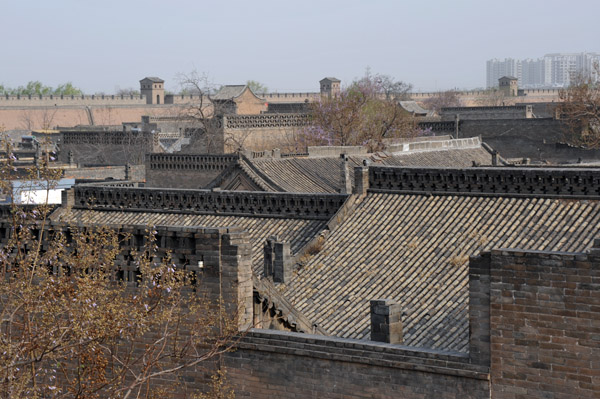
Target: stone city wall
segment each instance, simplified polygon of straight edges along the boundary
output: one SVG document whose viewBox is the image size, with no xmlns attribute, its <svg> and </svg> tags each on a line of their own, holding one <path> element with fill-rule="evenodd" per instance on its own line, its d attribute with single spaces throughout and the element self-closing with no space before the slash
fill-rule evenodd
<svg viewBox="0 0 600 399">
<path fill-rule="evenodd" d="M 84 105 L 142 105 L 146 104 L 146 96 L 121 95 L 81 95 L 77 96 L 73 95 L 26 95 L 18 96 L 0 95 L 0 107 L 59 106 Z"/>
</svg>

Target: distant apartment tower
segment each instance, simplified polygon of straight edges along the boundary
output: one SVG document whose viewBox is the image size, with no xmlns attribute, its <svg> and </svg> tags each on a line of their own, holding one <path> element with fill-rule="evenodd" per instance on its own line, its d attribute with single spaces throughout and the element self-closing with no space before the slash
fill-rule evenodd
<svg viewBox="0 0 600 399">
<path fill-rule="evenodd" d="M 487 61 L 486 86 L 488 88 L 492 88 L 497 87 L 500 78 L 506 76 L 513 76 L 519 78 L 518 65 L 518 60 L 510 58 L 506 58 L 505 60 L 501 61 L 497 59 L 489 60 Z"/>
<path fill-rule="evenodd" d="M 517 77 L 519 87 L 525 88 L 548 87 L 564 87 L 569 85 L 572 77 L 580 73 L 591 74 L 595 76 L 594 65 L 600 62 L 600 54 L 596 53 L 553 53 L 537 59 L 516 60 L 511 58 L 500 60 L 496 59 L 488 60 L 486 64 L 486 84 L 487 88 L 496 87 L 499 78 L 503 76 L 512 76 Z"/>
</svg>

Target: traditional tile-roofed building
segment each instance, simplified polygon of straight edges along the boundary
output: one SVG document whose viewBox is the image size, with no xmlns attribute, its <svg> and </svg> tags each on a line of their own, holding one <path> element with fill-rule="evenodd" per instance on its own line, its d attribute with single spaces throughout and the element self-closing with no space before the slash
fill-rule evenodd
<svg viewBox="0 0 600 399">
<path fill-rule="evenodd" d="M 327 221 L 270 217 L 256 217 L 217 215 L 203 215 L 183 213 L 143 212 L 114 211 L 75 209 L 67 212 L 63 209 L 58 211 L 52 216 L 53 220 L 89 224 L 125 224 L 171 226 L 200 226 L 223 227 L 238 226 L 248 231 L 251 244 L 254 269 L 256 273 L 262 273 L 263 261 L 263 245 L 267 238 L 275 235 L 281 240 L 290 243 L 293 255 L 323 230 L 326 226 Z"/>
<path fill-rule="evenodd" d="M 215 113 L 220 114 L 227 113 L 249 115 L 259 114 L 267 110 L 267 106 L 264 99 L 259 98 L 247 85 L 225 85 L 216 93 L 210 98 L 215 108 Z"/>
<path fill-rule="evenodd" d="M 230 269 L 226 286 L 234 293 L 230 309 L 243 304 L 245 321 L 252 317 L 256 327 L 318 334 L 294 334 L 263 330 L 247 330 L 234 352 L 223 356 L 235 388 L 261 398 L 293 389 L 299 397 L 325 396 L 390 397 L 401 391 L 406 398 L 437 397 L 491 398 L 550 397 L 568 390 L 575 397 L 592 397 L 598 385 L 599 326 L 600 240 L 594 239 L 600 229 L 600 172 L 592 168 L 530 168 L 508 167 L 443 168 L 374 166 L 354 169 L 356 186 L 352 195 L 245 192 L 132 188 L 79 185 L 65 194 L 63 207 L 53 213 L 52 218 L 70 223 L 134 225 L 138 232 L 147 224 L 160 225 L 160 248 L 174 248 L 179 268 L 188 256 L 212 261 L 212 274 L 221 261 Z M 202 234 L 211 231 L 226 244 L 225 250 Z M 0 236 L 6 238 L 8 230 L 0 224 Z M 228 227 L 212 230 L 199 225 Z"/>
<path fill-rule="evenodd" d="M 406 111 L 412 114 L 413 115 L 422 117 L 427 116 L 430 112 L 422 107 L 415 101 L 399 101 L 400 106 Z"/>
<path fill-rule="evenodd" d="M 52 214 L 51 219 L 55 221 L 89 224 L 106 224 L 111 225 L 122 224 L 168 226 L 204 226 L 221 227 L 238 226 L 248 231 L 252 249 L 252 256 L 255 272 L 261 275 L 263 255 L 262 248 L 267 238 L 276 236 L 279 240 L 290 243 L 291 255 L 294 255 L 326 228 L 329 220 L 338 210 L 347 197 L 342 195 L 327 195 L 313 196 L 304 200 L 297 200 L 293 195 L 285 194 L 214 192 L 203 190 L 158 190 L 142 188 L 122 188 L 99 185 L 82 185 L 74 188 L 71 194 L 75 197 L 70 207 L 63 207 Z M 95 199 L 89 204 L 89 198 Z M 269 206 L 262 206 L 268 202 Z"/>
<path fill-rule="evenodd" d="M 468 167 L 475 164 L 492 165 L 492 154 L 488 147 L 483 146 L 478 138 L 455 140 L 431 138 L 431 140 L 389 145 L 389 150 L 375 153 L 342 157 L 336 155 L 297 157 L 273 158 L 266 157 L 260 158 L 242 157 L 206 187 L 210 188 L 217 187 L 228 190 L 247 190 L 285 192 L 315 192 L 336 193 L 345 190 L 344 169 L 349 169 L 366 164 L 375 165 L 448 167 Z M 349 180 L 354 184 L 354 173 L 348 173 Z M 344 152 L 343 146 L 339 151 Z"/>
<path fill-rule="evenodd" d="M 468 258 L 490 248 L 517 248 L 550 251 L 582 251 L 591 245 L 600 228 L 600 202 L 555 199 L 471 196 L 467 194 L 459 196 L 434 196 L 377 192 L 368 194 L 350 217 L 339 226 L 323 243 L 323 250 L 309 261 L 286 286 L 284 294 L 303 313 L 332 335 L 350 338 L 370 339 L 369 299 L 388 298 L 399 302 L 403 309 L 404 343 L 411 346 L 466 351 L 468 346 Z M 571 223 L 578 220 L 576 229 Z"/>
</svg>

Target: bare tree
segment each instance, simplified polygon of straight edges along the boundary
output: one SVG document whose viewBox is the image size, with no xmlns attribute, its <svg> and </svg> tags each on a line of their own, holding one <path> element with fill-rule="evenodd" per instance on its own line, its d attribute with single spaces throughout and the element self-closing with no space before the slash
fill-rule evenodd
<svg viewBox="0 0 600 399">
<path fill-rule="evenodd" d="M 478 96 L 476 102 L 478 106 L 501 106 L 506 104 L 507 100 L 505 97 L 504 92 L 496 88 L 486 90 L 485 94 Z"/>
<path fill-rule="evenodd" d="M 448 91 L 437 92 L 432 96 L 423 101 L 423 105 L 428 109 L 432 111 L 439 113 L 442 108 L 451 107 L 459 107 L 464 105 L 462 101 L 459 96 L 458 92 L 454 90 L 446 90 Z"/>
<path fill-rule="evenodd" d="M 253 80 L 247 80 L 246 85 L 251 89 L 253 93 L 258 94 L 263 94 L 268 92 L 269 90 L 267 86 L 257 81 Z"/>
<path fill-rule="evenodd" d="M 56 114 L 58 110 L 56 107 L 44 107 L 40 109 L 33 109 L 27 110 L 22 112 L 20 117 L 23 128 L 28 130 L 41 129 L 46 130 L 52 128 Z"/>
<path fill-rule="evenodd" d="M 586 74 L 580 74 L 572 78 L 570 86 L 560 92 L 559 96 L 561 101 L 556 110 L 565 127 L 564 132 L 566 141 L 574 145 L 579 145 L 591 148 L 600 148 L 600 86 L 597 79 L 600 73 L 600 66 L 596 64 L 592 73 Z"/>
<path fill-rule="evenodd" d="M 217 86 L 212 82 L 207 74 L 193 71 L 189 74 L 180 74 L 178 78 L 183 92 L 190 93 L 193 95 L 193 100 L 182 109 L 179 116 L 183 120 L 193 121 L 193 128 L 189 128 L 191 143 L 182 151 L 187 152 L 222 153 L 225 145 L 223 121 L 222 117 L 228 110 L 225 106 L 213 101 L 212 96 L 217 92 Z"/>
</svg>

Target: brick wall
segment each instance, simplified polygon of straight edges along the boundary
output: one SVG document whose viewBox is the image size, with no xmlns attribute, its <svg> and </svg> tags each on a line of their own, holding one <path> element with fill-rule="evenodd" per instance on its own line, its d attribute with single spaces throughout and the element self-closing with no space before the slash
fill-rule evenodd
<svg viewBox="0 0 600 399">
<path fill-rule="evenodd" d="M 145 165 L 146 183 L 147 187 L 184 188 L 198 189 L 206 186 L 228 167 L 235 162 L 237 155 L 216 155 L 194 154 L 148 154 L 145 159 Z"/>
<path fill-rule="evenodd" d="M 61 150 L 59 156 L 59 160 L 65 163 L 69 161 L 69 152 L 72 152 L 75 163 L 86 165 L 115 165 L 136 164 L 144 164 L 144 155 L 153 151 L 155 138 L 153 134 L 144 132 L 136 133 L 117 130 L 106 131 L 102 130 L 93 131 L 81 129 L 81 131 L 73 130 L 61 132 Z"/>
<path fill-rule="evenodd" d="M 532 118 L 532 106 L 520 105 L 518 106 L 492 106 L 470 107 L 447 107 L 441 109 L 441 115 L 442 121 L 454 121 L 457 114 L 461 120 L 479 120 L 502 119 L 517 119 Z"/>
<path fill-rule="evenodd" d="M 468 358 L 457 354 L 434 351 L 417 351 L 410 348 L 380 343 L 264 330 L 254 330 L 240 342 L 237 351 L 228 354 L 225 360 L 229 380 L 236 391 L 236 398 L 268 398 L 279 397 L 310 398 L 395 398 L 489 398 L 489 385 L 487 368 L 468 364 Z"/>
<path fill-rule="evenodd" d="M 495 250 L 475 260 L 471 273 L 471 283 L 475 282 L 478 287 L 480 302 L 475 304 L 481 311 L 479 321 L 471 320 L 471 338 L 476 338 L 489 319 L 492 399 L 545 398 L 600 398 L 600 252 L 595 248 L 589 254 L 507 250 Z M 488 320 L 485 311 L 485 290 L 480 289 L 489 281 L 490 304 Z M 477 353 L 480 359 L 485 357 L 484 339 L 477 344 L 472 342 L 471 348 L 478 347 L 484 350 Z"/>
<path fill-rule="evenodd" d="M 498 119 L 476 120 L 461 120 L 459 126 L 459 138 L 481 137 L 482 141 L 488 144 L 506 158 L 529 158 L 534 161 L 545 160 L 552 162 L 562 162 L 575 160 L 582 155 L 576 151 L 567 151 L 555 148 L 555 143 L 564 141 L 563 127 L 560 121 L 550 118 L 532 118 L 530 119 Z M 420 124 L 421 128 L 431 128 L 436 133 L 454 134 L 455 126 L 453 121 L 445 121 L 443 122 L 424 122 Z M 587 158 L 592 158 L 594 154 L 587 154 Z"/>
<path fill-rule="evenodd" d="M 145 180 L 145 170 L 144 165 L 124 165 L 122 166 L 107 166 L 75 168 L 65 168 L 63 176 L 64 178 L 68 178 L 90 180 L 101 180 L 108 179 L 133 181 L 140 182 Z"/>
</svg>

